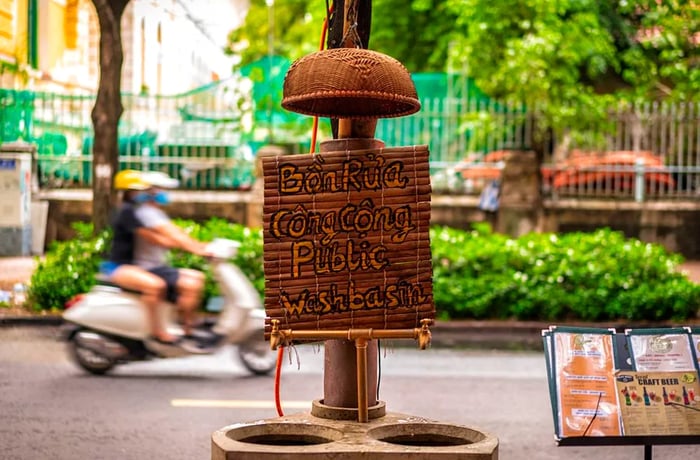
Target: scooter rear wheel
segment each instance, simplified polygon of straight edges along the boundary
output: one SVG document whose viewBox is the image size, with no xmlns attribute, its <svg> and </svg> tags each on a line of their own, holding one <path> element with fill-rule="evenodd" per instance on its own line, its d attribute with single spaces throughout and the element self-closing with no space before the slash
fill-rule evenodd
<svg viewBox="0 0 700 460">
<path fill-rule="evenodd" d="M 276 367 L 277 353 L 270 349 L 269 343 L 264 340 L 262 331 L 259 333 L 255 333 L 243 342 L 238 345 L 238 354 L 241 361 L 246 368 L 255 375 L 267 375 Z"/>
<path fill-rule="evenodd" d="M 94 375 L 102 375 L 108 372 L 115 366 L 116 362 L 112 359 L 103 355 L 79 343 L 74 337 L 69 343 L 71 354 L 75 362 L 83 369 Z"/>
</svg>

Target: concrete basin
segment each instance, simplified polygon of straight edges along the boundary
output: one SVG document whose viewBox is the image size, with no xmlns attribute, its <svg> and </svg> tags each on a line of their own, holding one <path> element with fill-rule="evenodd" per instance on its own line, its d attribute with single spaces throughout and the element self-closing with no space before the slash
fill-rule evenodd
<svg viewBox="0 0 700 460">
<path fill-rule="evenodd" d="M 319 459 L 350 460 L 358 459 L 387 460 L 428 460 L 432 459 L 451 460 L 498 460 L 498 438 L 472 427 L 448 424 L 410 415 L 390 413 L 365 423 L 345 420 L 332 420 L 315 417 L 309 412 L 225 427 L 212 434 L 212 460 L 267 460 Z"/>
</svg>

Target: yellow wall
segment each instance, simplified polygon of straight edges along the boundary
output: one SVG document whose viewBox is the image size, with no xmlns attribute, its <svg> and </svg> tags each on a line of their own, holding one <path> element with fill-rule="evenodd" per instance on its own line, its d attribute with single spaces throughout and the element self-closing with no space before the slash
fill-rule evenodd
<svg viewBox="0 0 700 460">
<path fill-rule="evenodd" d="M 80 0 L 66 0 L 65 13 L 65 34 L 66 48 L 75 49 L 77 48 L 79 11 L 80 7 Z"/>
<path fill-rule="evenodd" d="M 16 40 L 15 25 L 15 19 L 17 14 L 16 1 L 14 0 L 0 0 L 0 52 L 3 56 L 6 59 L 15 55 L 15 44 Z"/>
<path fill-rule="evenodd" d="M 26 64 L 28 61 L 28 50 L 29 46 L 28 41 L 28 0 L 16 0 L 17 12 L 15 54 L 16 57 L 21 64 Z"/>
<path fill-rule="evenodd" d="M 27 38 L 28 4 L 27 0 L 0 0 L 0 60 L 10 61 L 14 63 L 27 63 Z"/>
<path fill-rule="evenodd" d="M 48 15 L 46 16 L 48 24 L 39 24 L 40 58 L 39 67 L 43 70 L 48 71 L 54 67 L 62 56 L 65 49 L 66 49 L 65 30 L 66 19 L 64 2 L 49 1 L 49 5 Z"/>
<path fill-rule="evenodd" d="M 81 9 L 91 8 L 90 0 L 38 0 L 36 13 L 37 29 L 37 70 L 42 71 L 44 75 L 60 74 L 59 80 L 71 81 L 75 78 L 70 76 L 80 72 L 77 66 L 84 65 L 86 75 L 96 74 L 97 70 L 96 64 L 94 71 L 90 70 L 90 60 L 94 54 L 88 48 L 96 45 L 91 36 L 84 37 L 98 28 L 88 25 L 79 23 Z M 39 82 L 35 79 L 39 74 L 25 71 L 28 62 L 29 38 L 29 0 L 0 0 L 0 63 L 7 62 L 11 64 L 10 69 L 0 70 L 0 87 L 12 87 L 25 85 L 29 82 Z M 88 15 L 90 21 L 97 22 L 96 15 Z M 20 71 L 16 73 L 15 66 L 19 67 Z M 79 29 L 83 36 L 79 39 Z"/>
</svg>

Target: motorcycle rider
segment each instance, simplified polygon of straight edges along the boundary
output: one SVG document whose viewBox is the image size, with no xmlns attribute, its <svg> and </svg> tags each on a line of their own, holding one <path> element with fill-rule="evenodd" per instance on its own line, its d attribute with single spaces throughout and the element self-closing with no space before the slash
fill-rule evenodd
<svg viewBox="0 0 700 460">
<path fill-rule="evenodd" d="M 162 173 L 125 170 L 115 174 L 115 188 L 123 193 L 122 204 L 113 223 L 113 240 L 108 263 L 103 264 L 103 272 L 108 275 L 109 280 L 120 286 L 141 292 L 143 303 L 147 306 L 152 339 L 162 344 L 183 346 L 182 339 L 169 333 L 160 321 L 159 308 L 163 299 L 176 303 L 182 315 L 185 336 L 191 335 L 194 314 L 201 300 L 204 284 L 204 275 L 199 271 L 188 269 L 177 269 L 166 265 L 167 250 L 177 248 L 199 255 L 208 256 L 205 244 L 193 239 L 173 223 L 162 209 L 168 197 L 164 189 L 176 187 L 179 182 Z"/>
</svg>

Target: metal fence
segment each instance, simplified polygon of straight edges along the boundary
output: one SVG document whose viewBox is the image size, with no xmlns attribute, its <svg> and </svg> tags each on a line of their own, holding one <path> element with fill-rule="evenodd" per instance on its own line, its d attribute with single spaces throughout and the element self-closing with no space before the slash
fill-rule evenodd
<svg viewBox="0 0 700 460">
<path fill-rule="evenodd" d="M 225 81 L 176 96 L 156 96 L 124 94 L 122 98 L 124 109 L 119 128 L 119 162 L 121 168 L 152 169 L 161 170 L 181 179 L 185 188 L 244 188 L 252 184 L 254 142 L 243 139 L 241 100 L 234 87 Z M 93 135 L 91 115 L 96 95 L 65 95 L 50 93 L 0 89 L 0 141 L 7 142 L 20 140 L 36 144 L 39 181 L 41 187 L 87 187 L 91 185 Z"/>
<path fill-rule="evenodd" d="M 430 93 L 429 97 L 421 97 L 422 110 L 413 116 L 379 120 L 376 136 L 390 146 L 426 144 L 430 147 L 433 189 L 438 193 L 479 194 L 489 181 L 498 180 L 506 155 L 514 151 L 537 149 L 544 154 L 543 174 L 545 194 L 555 199 L 561 197 L 588 197 L 633 200 L 698 199 L 700 192 L 700 103 L 661 103 L 615 107 L 604 119 L 590 123 L 585 129 L 556 133 L 536 131 L 537 111 L 489 100 L 476 92 L 465 91 L 456 97 Z M 305 122 L 292 118 L 284 121 L 288 126 L 268 126 L 255 115 L 248 121 L 244 118 L 254 104 L 238 81 L 223 81 L 175 96 L 123 95 L 124 112 L 119 129 L 119 167 L 162 170 L 182 180 L 183 187 L 193 189 L 245 189 L 253 183 L 254 156 L 267 130 L 277 132 L 277 140 L 288 143 L 292 152 L 306 151 L 311 132 Z M 90 187 L 92 172 L 92 130 L 91 113 L 95 100 L 95 95 L 68 95 L 0 89 L 0 142 L 25 140 L 36 144 L 39 181 L 42 187 Z M 430 80 L 423 78 L 422 84 L 435 86 Z M 572 106 L 569 111 L 576 117 L 577 109 Z"/>
<path fill-rule="evenodd" d="M 422 101 L 424 107 L 418 114 L 398 120 L 384 120 L 378 124 L 378 137 L 395 142 L 430 144 L 433 186 L 436 191 L 461 194 L 479 193 L 488 182 L 499 179 L 506 155 L 522 150 L 539 150 L 543 157 L 544 194 L 554 199 L 562 197 L 608 198 L 640 201 L 666 199 L 700 199 L 700 103 L 653 103 L 637 105 L 619 105 L 609 110 L 606 116 L 573 130 L 537 132 L 538 111 L 481 99 L 459 99 L 437 98 Z M 573 106 L 567 111 L 574 117 L 582 112 Z"/>
<path fill-rule="evenodd" d="M 588 136 L 567 134 L 560 135 L 548 160 L 550 190 L 554 196 L 633 198 L 637 201 L 660 199 L 700 199 L 700 103 L 688 103 L 652 103 L 617 107 L 609 111 L 606 119 L 590 126 L 585 131 Z M 558 149 L 569 153 L 564 157 L 557 154 L 557 147 L 562 145 L 567 148 Z"/>
<path fill-rule="evenodd" d="M 503 167 L 502 156 L 493 152 L 527 150 L 533 147 L 533 117 L 521 107 L 504 104 L 468 93 L 461 97 L 443 97 L 421 98 L 421 111 L 406 118 L 379 120 L 376 137 L 383 140 L 388 145 L 404 145 L 427 144 L 430 148 L 432 184 L 434 190 L 441 193 L 472 194 L 479 193 L 486 182 L 495 178 L 499 169 Z"/>
</svg>

